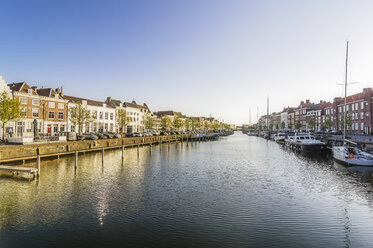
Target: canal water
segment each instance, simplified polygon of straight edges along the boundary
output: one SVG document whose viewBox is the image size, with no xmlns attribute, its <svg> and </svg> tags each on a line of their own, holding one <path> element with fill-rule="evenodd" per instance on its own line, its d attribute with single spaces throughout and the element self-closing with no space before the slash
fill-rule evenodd
<svg viewBox="0 0 373 248">
<path fill-rule="evenodd" d="M 106 151 L 103 164 L 100 153 L 91 153 L 79 156 L 78 168 L 74 170 L 74 157 L 66 157 L 54 160 L 42 161 L 41 180 L 29 180 L 0 177 L 0 247 L 188 247 L 373 247 L 373 172 L 366 168 L 346 168 L 333 162 L 329 157 L 311 157 L 295 153 L 271 141 L 236 133 L 221 140 L 189 144 L 175 144 L 140 148 L 139 158 L 135 148 L 126 149 L 123 164 L 120 150 Z"/>
</svg>

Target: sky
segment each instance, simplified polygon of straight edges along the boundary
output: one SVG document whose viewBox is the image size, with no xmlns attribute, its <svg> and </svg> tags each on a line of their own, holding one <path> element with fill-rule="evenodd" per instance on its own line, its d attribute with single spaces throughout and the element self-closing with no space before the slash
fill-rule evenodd
<svg viewBox="0 0 373 248">
<path fill-rule="evenodd" d="M 348 82 L 360 82 L 348 87 L 348 94 L 358 93 L 364 88 L 373 86 L 373 1 L 314 0 L 310 1 L 287 0 L 262 1 L 224 0 L 136 0 L 131 1 L 97 0 L 52 0 L 38 1 L 0 0 L 0 73 L 7 83 L 25 81 L 31 85 L 56 88 L 62 86 L 65 94 L 103 101 L 109 96 L 124 101 L 135 101 L 141 104 L 146 102 L 152 111 L 167 110 L 179 111 L 190 116 L 213 116 L 229 124 L 256 123 L 257 117 L 266 113 L 266 98 L 270 99 L 270 112 L 277 112 L 288 106 L 298 106 L 300 101 L 307 99 L 317 103 L 321 100 L 332 101 L 334 97 L 343 96 L 343 87 L 336 84 L 344 82 L 346 40 L 350 43 Z M 251 108 L 251 120 L 248 114 Z"/>
</svg>

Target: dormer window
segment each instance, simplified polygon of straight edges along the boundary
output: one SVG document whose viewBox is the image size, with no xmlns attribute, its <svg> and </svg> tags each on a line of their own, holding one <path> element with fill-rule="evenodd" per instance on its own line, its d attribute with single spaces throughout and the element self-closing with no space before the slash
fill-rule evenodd
<svg viewBox="0 0 373 248">
<path fill-rule="evenodd" d="M 34 90 L 31 89 L 27 89 L 28 94 L 32 95 L 32 91 Z"/>
</svg>

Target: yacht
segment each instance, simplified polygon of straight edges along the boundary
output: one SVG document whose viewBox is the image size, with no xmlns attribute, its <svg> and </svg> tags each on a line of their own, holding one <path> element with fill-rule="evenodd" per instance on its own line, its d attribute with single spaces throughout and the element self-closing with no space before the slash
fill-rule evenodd
<svg viewBox="0 0 373 248">
<path fill-rule="evenodd" d="M 327 150 L 326 144 L 316 139 L 309 133 L 296 133 L 292 144 L 292 148 L 296 149 L 296 150 L 304 152 L 319 153 L 323 152 Z"/>
<path fill-rule="evenodd" d="M 275 137 L 275 140 L 276 142 L 281 144 L 285 144 L 286 134 L 287 133 L 280 132 L 279 131 Z"/>
<path fill-rule="evenodd" d="M 332 148 L 333 154 L 333 158 L 338 162 L 349 165 L 360 166 L 373 166 L 373 155 L 365 152 L 355 147 L 351 147 L 351 144 L 358 145 L 353 142 L 346 139 L 346 125 L 344 125 L 343 136 L 344 146 L 335 146 Z M 346 48 L 345 81 L 344 83 L 345 89 L 344 107 L 346 110 L 347 89 L 347 75 L 348 69 L 347 71 L 348 61 L 348 42 L 347 40 Z M 346 111 L 344 113 L 344 123 L 346 123 Z"/>
<path fill-rule="evenodd" d="M 342 146 L 336 146 L 332 148 L 333 153 L 333 157 L 337 162 L 342 163 L 347 165 L 360 166 L 373 166 L 373 155 L 370 154 L 362 151 L 359 149 L 354 147 Z"/>
</svg>

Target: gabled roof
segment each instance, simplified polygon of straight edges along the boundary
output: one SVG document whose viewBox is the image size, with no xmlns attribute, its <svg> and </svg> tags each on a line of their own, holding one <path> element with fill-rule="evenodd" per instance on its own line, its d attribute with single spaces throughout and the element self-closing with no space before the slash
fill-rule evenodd
<svg viewBox="0 0 373 248">
<path fill-rule="evenodd" d="M 95 106 L 99 106 L 101 107 L 105 104 L 106 104 L 108 108 L 112 108 L 112 107 L 104 102 L 93 100 L 77 97 L 66 95 L 65 95 L 62 97 L 70 102 L 75 103 L 85 101 L 87 102 L 87 105 Z"/>
<path fill-rule="evenodd" d="M 25 83 L 26 82 L 17 82 L 19 83 L 14 83 L 8 84 L 9 88 L 13 91 L 15 91 L 20 92 L 23 87 Z"/>
<path fill-rule="evenodd" d="M 160 117 L 167 115 L 170 116 L 174 116 L 175 114 L 175 112 L 171 110 L 167 110 L 169 111 L 161 111 L 155 112 L 153 113 Z"/>
<path fill-rule="evenodd" d="M 37 93 L 42 96 L 48 97 L 52 97 L 57 93 L 51 88 L 39 88 L 41 89 L 37 89 Z"/>
<path fill-rule="evenodd" d="M 138 107 L 138 105 L 136 103 L 130 102 L 125 102 L 123 103 L 125 107 L 139 108 Z"/>
<path fill-rule="evenodd" d="M 111 99 L 107 99 L 105 102 L 112 107 L 115 108 L 120 106 L 122 102 L 119 100 L 113 99 L 109 98 Z"/>
</svg>

